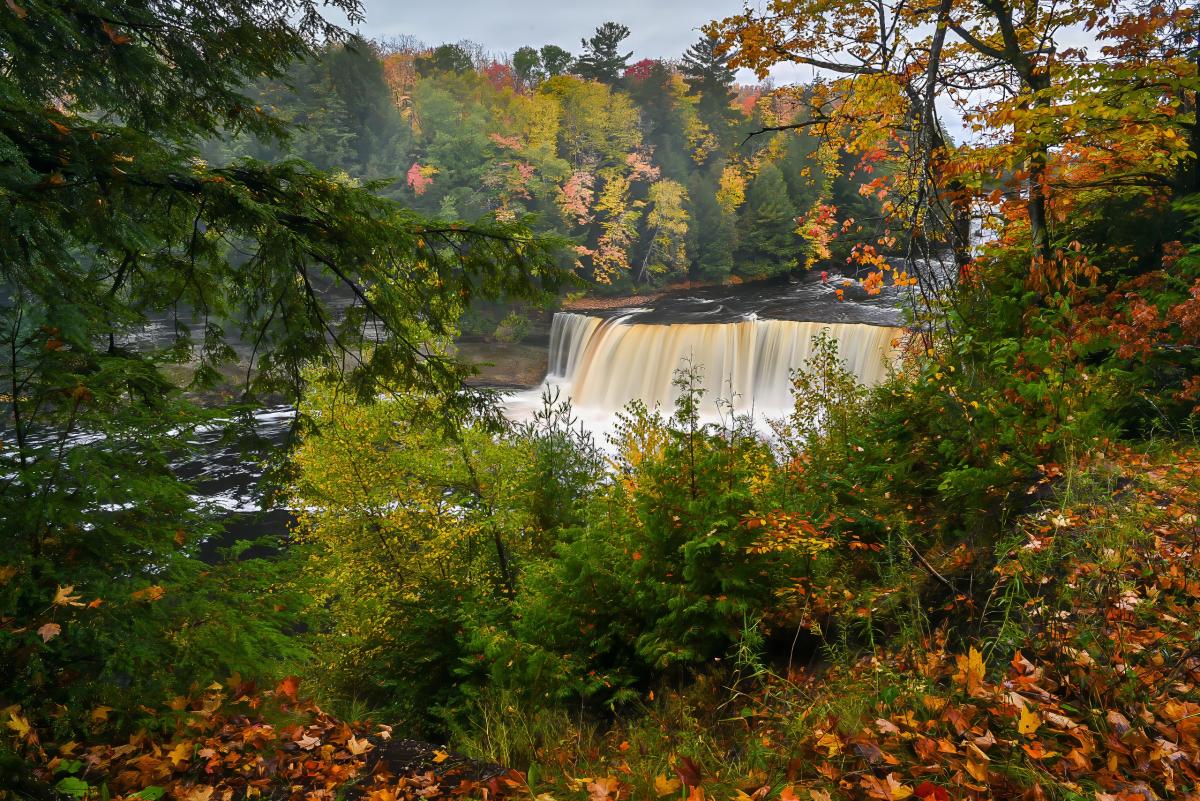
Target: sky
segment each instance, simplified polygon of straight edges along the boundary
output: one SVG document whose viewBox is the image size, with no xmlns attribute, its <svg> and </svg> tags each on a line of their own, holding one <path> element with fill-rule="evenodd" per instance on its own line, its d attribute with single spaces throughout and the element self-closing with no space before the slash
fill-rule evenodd
<svg viewBox="0 0 1200 801">
<path fill-rule="evenodd" d="M 467 39 L 477 42 L 496 55 L 509 55 L 523 45 L 557 44 L 578 56 L 581 38 L 592 36 L 596 27 L 607 21 L 616 21 L 631 28 L 626 49 L 634 52 L 633 58 L 677 58 L 700 37 L 700 27 L 710 21 L 741 12 L 744 0 L 606 0 L 602 2 L 575 2 L 571 0 L 521 0 L 515 3 L 479 0 L 440 0 L 418 2 L 390 0 L 362 0 L 367 20 L 358 29 L 369 38 L 381 38 L 409 34 L 430 45 Z M 786 64 L 771 73 L 778 83 L 805 82 L 812 79 L 812 70 Z M 757 82 L 750 71 L 742 71 L 737 78 L 744 83 Z"/>
<path fill-rule="evenodd" d="M 742 0 L 606 0 L 602 2 L 572 2 L 568 0 L 522 0 L 518 2 L 502 2 L 479 0 L 448 0 L 419 2 L 388 0 L 363 0 L 367 20 L 360 28 L 367 36 L 375 38 L 408 33 L 432 45 L 466 39 L 478 42 L 491 51 L 510 54 L 523 45 L 557 44 L 576 54 L 580 49 L 580 38 L 591 35 L 597 26 L 609 20 L 624 24 L 632 30 L 627 45 L 635 54 L 634 58 L 677 58 L 699 35 L 699 27 L 715 18 L 727 16 L 742 10 Z"/>
</svg>

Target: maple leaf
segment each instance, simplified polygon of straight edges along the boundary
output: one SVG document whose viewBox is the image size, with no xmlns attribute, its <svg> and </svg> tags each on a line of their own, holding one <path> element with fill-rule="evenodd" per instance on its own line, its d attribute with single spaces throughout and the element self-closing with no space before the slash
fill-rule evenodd
<svg viewBox="0 0 1200 801">
<path fill-rule="evenodd" d="M 67 586 L 59 586 L 56 591 L 52 604 L 56 606 L 84 606 L 80 601 L 81 596 L 70 594 L 75 590 L 72 584 Z"/>
<path fill-rule="evenodd" d="M 1034 735 L 1041 724 L 1041 720 L 1037 713 L 1032 711 L 1026 707 L 1020 707 L 1020 718 L 1018 722 L 1018 729 L 1019 733 L 1026 736 L 1030 736 Z"/>
<path fill-rule="evenodd" d="M 124 45 L 130 43 L 131 39 L 126 35 L 120 33 L 106 21 L 101 21 L 101 27 L 104 32 L 115 45 Z"/>
<path fill-rule="evenodd" d="M 449 754 L 446 751 L 438 749 L 440 750 L 436 750 L 434 756 L 432 760 L 435 764 L 439 764 L 445 761 L 449 758 Z"/>
<path fill-rule="evenodd" d="M 876 728 L 883 734 L 899 734 L 900 730 L 893 722 L 880 718 L 875 721 Z"/>
<path fill-rule="evenodd" d="M 886 777 L 885 781 L 890 794 L 891 801 L 899 801 L 910 796 L 914 793 L 913 789 L 897 780 L 894 773 L 889 773 Z"/>
<path fill-rule="evenodd" d="M 141 601 L 156 602 L 165 596 L 166 590 L 160 585 L 151 585 L 151 586 L 135 591 L 131 594 L 131 598 L 136 601 Z"/>
<path fill-rule="evenodd" d="M 660 774 L 654 778 L 654 790 L 657 796 L 661 797 L 677 793 L 681 785 L 680 779 L 669 779 L 665 776 Z"/>
<path fill-rule="evenodd" d="M 313 749 L 321 744 L 321 738 L 311 735 L 305 735 L 295 742 L 302 749 L 308 751 Z"/>
<path fill-rule="evenodd" d="M 10 714 L 10 719 L 6 723 L 7 728 L 16 732 L 17 736 L 21 738 L 25 737 L 30 733 L 31 727 L 27 719 L 18 715 L 14 710 Z"/>
<path fill-rule="evenodd" d="M 608 801 L 619 789 L 619 784 L 618 780 L 611 776 L 601 779 L 597 779 L 591 783 L 587 784 L 587 788 L 589 801 Z"/>
<path fill-rule="evenodd" d="M 834 733 L 826 733 L 817 739 L 816 746 L 825 750 L 825 755 L 830 757 L 835 756 L 841 752 L 842 748 L 842 743 L 840 738 Z"/>
<path fill-rule="evenodd" d="M 47 642 L 56 637 L 61 633 L 61 627 L 58 623 L 48 622 L 37 629 L 37 634 L 42 637 L 43 642 Z"/>
<path fill-rule="evenodd" d="M 944 788 L 927 781 L 925 781 L 915 788 L 915 797 L 926 799 L 930 799 L 933 801 L 950 801 L 950 796 L 948 791 Z"/>
<path fill-rule="evenodd" d="M 275 688 L 275 694 L 283 696 L 294 703 L 297 701 L 297 695 L 300 682 L 299 677 L 294 676 L 290 676 L 283 679 Z"/>
<path fill-rule="evenodd" d="M 174 746 L 168 753 L 168 757 L 174 767 L 178 769 L 183 763 L 190 761 L 193 755 L 193 744 L 189 741 L 181 741 Z"/>
<path fill-rule="evenodd" d="M 966 688 L 968 694 L 973 696 L 978 694 L 982 689 L 985 669 L 981 654 L 973 645 L 966 656 L 960 655 L 956 656 L 956 664 L 958 669 L 954 676 L 955 681 Z"/>
<path fill-rule="evenodd" d="M 696 787 L 700 784 L 702 777 L 702 772 L 698 764 L 690 758 L 686 756 L 681 756 L 678 763 L 674 767 L 675 771 L 684 785 L 690 788 Z"/>
<path fill-rule="evenodd" d="M 352 735 L 347 742 L 347 748 L 353 756 L 359 756 L 375 748 L 366 738 L 360 740 Z"/>
</svg>

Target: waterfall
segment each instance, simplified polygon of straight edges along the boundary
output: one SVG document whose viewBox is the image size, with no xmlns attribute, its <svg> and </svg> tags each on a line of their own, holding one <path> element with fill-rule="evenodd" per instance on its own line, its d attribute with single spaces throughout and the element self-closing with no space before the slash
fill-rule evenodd
<svg viewBox="0 0 1200 801">
<path fill-rule="evenodd" d="M 670 410 L 679 391 L 672 383 L 676 371 L 690 362 L 700 370 L 705 406 L 719 399 L 733 401 L 735 410 L 780 414 L 791 408 L 791 371 L 801 367 L 812 354 L 814 337 L 827 329 L 848 369 L 868 386 L 882 382 L 895 358 L 895 341 L 904 334 L 901 328 L 851 323 L 826 323 L 747 319 L 730 323 L 637 324 L 633 313 L 604 320 L 583 314 L 557 313 L 552 320 L 547 384 L 561 386 L 578 410 L 611 413 L 635 399 Z"/>
</svg>

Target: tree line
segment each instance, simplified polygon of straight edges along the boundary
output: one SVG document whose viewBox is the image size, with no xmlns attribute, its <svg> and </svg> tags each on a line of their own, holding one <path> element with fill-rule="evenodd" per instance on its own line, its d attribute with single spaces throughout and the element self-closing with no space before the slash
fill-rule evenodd
<svg viewBox="0 0 1200 801">
<path fill-rule="evenodd" d="M 285 150 L 268 141 L 243 137 L 212 147 L 212 158 L 295 156 L 324 169 L 382 182 L 377 190 L 429 215 L 445 218 L 523 220 L 540 232 L 562 236 L 574 245 L 567 264 L 592 285 L 619 291 L 671 282 L 762 278 L 810 266 L 833 255 L 827 237 L 812 235 L 811 222 L 867 224 L 878 217 L 878 201 L 860 192 L 864 177 L 815 159 L 816 142 L 801 135 L 778 141 L 751 135 L 771 126 L 796 122 L 804 113 L 793 92 L 774 92 L 769 83 L 742 87 L 716 39 L 705 35 L 676 60 L 634 59 L 621 45 L 630 29 L 608 22 L 582 42 L 578 57 L 555 45 L 522 48 L 501 61 L 468 42 L 429 47 L 407 40 L 341 43 L 293 66 L 285 77 L 255 86 L 257 100 L 300 129 Z"/>
</svg>

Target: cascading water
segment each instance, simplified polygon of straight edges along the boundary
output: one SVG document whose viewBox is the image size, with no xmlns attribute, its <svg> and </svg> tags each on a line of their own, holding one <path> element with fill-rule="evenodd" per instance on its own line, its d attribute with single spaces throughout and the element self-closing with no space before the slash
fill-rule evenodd
<svg viewBox="0 0 1200 801">
<path fill-rule="evenodd" d="M 690 364 L 699 369 L 705 404 L 715 414 L 717 400 L 732 402 L 735 411 L 763 417 L 783 416 L 792 407 L 791 374 L 813 355 L 815 337 L 827 330 L 848 369 L 868 386 L 882 382 L 895 358 L 896 342 L 904 329 L 879 325 L 747 319 L 724 323 L 645 324 L 636 322 L 636 312 L 606 319 L 575 313 L 558 313 L 553 318 L 550 338 L 548 374 L 542 389 L 515 397 L 509 409 L 517 417 L 538 401 L 545 387 L 558 387 L 584 419 L 600 427 L 628 402 L 636 399 L 670 411 L 679 392 L 673 382 L 677 370 Z"/>
</svg>

